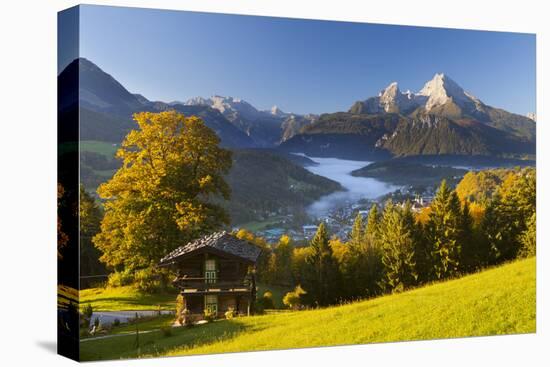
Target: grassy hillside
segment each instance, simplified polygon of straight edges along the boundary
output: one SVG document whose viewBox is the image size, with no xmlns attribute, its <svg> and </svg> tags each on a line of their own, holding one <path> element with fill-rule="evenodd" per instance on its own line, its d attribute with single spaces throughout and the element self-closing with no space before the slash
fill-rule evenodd
<svg viewBox="0 0 550 367">
<path fill-rule="evenodd" d="M 297 134 L 281 143 L 279 149 L 289 152 L 301 152 L 313 157 L 335 157 L 347 159 L 377 160 L 391 158 L 389 152 L 378 148 L 376 143 L 381 137 L 394 131 L 401 118 L 397 115 L 390 114 L 386 115 L 357 115 L 340 112 L 321 115 L 318 121 L 307 125 Z"/>
<path fill-rule="evenodd" d="M 535 154 L 534 136 L 527 132 L 525 136 L 516 134 L 516 130 L 495 128 L 478 121 L 461 117 L 460 112 L 455 116 L 449 111 L 440 111 L 434 114 L 432 110 L 429 115 L 420 113 L 405 117 L 393 113 L 385 114 L 367 114 L 337 113 L 320 115 L 319 120 L 302 128 L 299 133 L 282 143 L 280 148 L 286 151 L 303 152 L 311 156 L 327 156 L 356 159 L 379 160 L 384 158 L 423 155 L 478 155 L 494 157 L 518 157 Z M 531 140 L 525 137 L 531 135 Z"/>
<path fill-rule="evenodd" d="M 174 329 L 172 336 L 163 337 L 159 330 L 140 336 L 140 356 L 181 355 L 293 348 L 441 338 L 534 332 L 536 327 L 535 258 L 519 261 L 459 279 L 436 284 L 400 294 L 386 296 L 371 300 L 318 310 L 280 313 L 218 321 L 213 323 L 188 329 L 184 328 Z M 81 343 L 81 357 L 85 360 L 120 358 L 134 358 L 138 356 L 134 346 L 135 336 L 124 336 Z"/>
<path fill-rule="evenodd" d="M 475 121 L 452 120 L 448 118 L 431 115 L 421 115 L 409 121 L 401 121 L 393 133 L 384 140 L 382 146 L 396 156 L 425 155 L 443 155 L 447 154 L 470 155 L 484 155 L 499 156 L 505 153 L 510 154 L 534 153 L 535 145 L 531 142 L 526 142 L 511 134 L 491 127 Z"/>
<path fill-rule="evenodd" d="M 340 184 L 324 177 L 318 176 L 310 172 L 298 164 L 292 162 L 280 154 L 276 154 L 268 150 L 237 150 L 233 151 L 233 165 L 227 177 L 227 181 L 231 187 L 232 192 L 230 202 L 226 203 L 233 225 L 266 219 L 267 214 L 285 210 L 292 212 L 301 210 L 322 196 L 342 189 Z"/>
<path fill-rule="evenodd" d="M 80 148 L 81 152 L 88 152 L 93 153 L 100 154 L 110 159 L 114 159 L 115 154 L 120 144 L 111 143 L 107 142 L 91 140 L 84 140 L 80 142 Z"/>
</svg>

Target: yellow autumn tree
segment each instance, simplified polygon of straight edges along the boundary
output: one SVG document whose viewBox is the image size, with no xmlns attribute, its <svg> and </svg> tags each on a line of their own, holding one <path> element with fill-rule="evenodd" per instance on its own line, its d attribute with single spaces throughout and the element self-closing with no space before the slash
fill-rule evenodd
<svg viewBox="0 0 550 367">
<path fill-rule="evenodd" d="M 468 200 L 471 202 L 478 202 L 479 204 L 486 205 L 491 198 L 494 192 L 510 172 L 508 169 L 490 169 L 492 170 L 472 171 L 468 172 L 462 179 L 456 187 L 456 193 L 461 201 Z"/>
<path fill-rule="evenodd" d="M 218 136 L 197 117 L 187 117 L 173 110 L 158 113 L 144 112 L 133 115 L 138 128 L 127 134 L 115 156 L 122 161 L 122 166 L 109 181 L 99 186 L 98 193 L 104 201 L 105 214 L 101 224 L 101 230 L 94 238 L 94 244 L 102 253 L 100 260 L 112 268 L 133 270 L 152 266 L 170 251 L 202 234 L 212 231 L 229 222 L 228 216 L 221 206 L 213 202 L 213 197 L 229 199 L 230 189 L 224 178 L 232 165 L 231 152 L 220 147 Z"/>
</svg>

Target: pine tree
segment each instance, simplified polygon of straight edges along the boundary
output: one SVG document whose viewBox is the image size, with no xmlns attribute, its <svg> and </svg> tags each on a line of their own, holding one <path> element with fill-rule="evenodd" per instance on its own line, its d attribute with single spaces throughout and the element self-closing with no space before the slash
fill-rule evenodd
<svg viewBox="0 0 550 367">
<path fill-rule="evenodd" d="M 353 247 L 357 249 L 360 248 L 364 240 L 364 230 L 363 219 L 362 215 L 358 212 L 354 221 L 350 235 L 349 244 L 352 248 Z"/>
<path fill-rule="evenodd" d="M 462 209 L 461 224 L 460 222 L 462 236 L 460 241 L 462 245 L 460 270 L 467 272 L 471 272 L 483 264 L 483 253 L 482 244 L 477 239 L 474 228 L 474 224 L 470 209 L 469 201 L 465 199 Z"/>
<path fill-rule="evenodd" d="M 370 208 L 364 231 L 363 250 L 359 262 L 359 267 L 360 271 L 359 277 L 362 281 L 363 288 L 360 293 L 363 297 L 372 297 L 380 294 L 382 291 L 381 283 L 383 282 L 384 272 L 384 266 L 382 262 L 382 251 L 378 241 L 380 220 L 380 215 L 377 204 L 375 202 Z"/>
<path fill-rule="evenodd" d="M 509 235 L 511 232 L 510 223 L 504 211 L 500 194 L 496 191 L 486 209 L 484 217 L 481 226 L 481 230 L 484 235 L 485 248 L 486 250 L 485 256 L 488 264 L 493 265 L 502 262 L 505 258 L 509 248 L 512 247 L 512 242 Z"/>
<path fill-rule="evenodd" d="M 402 291 L 416 284 L 418 277 L 415 260 L 415 250 L 417 238 L 416 231 L 416 227 L 409 204 L 403 209 L 396 206 L 389 201 L 385 206 L 379 228 L 379 242 L 381 246 L 382 254 L 382 263 L 384 267 L 384 277 L 382 282 L 385 288 L 393 292 L 397 292 Z"/>
<path fill-rule="evenodd" d="M 369 297 L 376 295 L 380 293 L 380 288 L 379 284 L 383 274 L 383 267 L 381 261 L 381 255 L 372 236 L 366 234 L 366 228 L 361 214 L 358 214 L 355 219 L 350 236 L 349 240 L 346 244 L 342 244 L 338 241 L 331 241 L 331 245 L 338 261 L 342 283 L 340 289 L 342 297 L 346 299 L 353 299 Z"/>
<path fill-rule="evenodd" d="M 367 220 L 366 227 L 364 232 L 366 236 L 370 236 L 374 238 L 376 237 L 380 220 L 380 217 L 377 204 L 373 204 L 370 209 L 369 214 Z"/>
<path fill-rule="evenodd" d="M 418 284 L 424 283 L 433 280 L 433 271 L 432 250 L 430 242 L 427 235 L 425 225 L 415 217 L 415 252 L 414 259 L 416 272 L 418 277 L 417 280 Z"/>
<path fill-rule="evenodd" d="M 368 253 L 368 240 L 365 236 L 365 227 L 363 223 L 363 215 L 357 214 L 354 221 L 350 235 L 350 239 L 344 247 L 345 250 L 339 264 L 339 268 L 342 279 L 342 297 L 349 299 L 353 299 L 369 295 L 369 266 L 366 262 Z"/>
<path fill-rule="evenodd" d="M 430 243 L 434 274 L 437 279 L 445 278 L 457 274 L 460 265 L 462 241 L 463 237 L 462 226 L 462 215 L 460 202 L 456 193 L 449 188 L 445 180 L 443 180 L 431 205 L 431 211 L 427 227 L 427 238 Z"/>
<path fill-rule="evenodd" d="M 534 168 L 523 168 L 509 173 L 495 192 L 488 206 L 481 226 L 490 250 L 490 263 L 496 264 L 513 259 L 517 256 L 522 246 L 522 235 L 526 230 L 530 219 L 536 211 L 536 173 Z"/>
<path fill-rule="evenodd" d="M 325 225 L 322 221 L 315 235 L 310 243 L 311 251 L 306 258 L 307 274 L 307 285 L 305 288 L 307 292 L 307 298 L 310 304 L 316 304 L 322 306 L 334 303 L 338 297 L 339 273 L 338 268 L 329 243 L 329 237 Z"/>
<path fill-rule="evenodd" d="M 361 258 L 363 256 L 365 239 L 364 236 L 364 228 L 362 215 L 358 213 L 354 221 L 351 232 L 349 236 L 349 241 L 344 245 L 336 247 L 342 250 L 340 255 L 338 256 L 339 270 L 341 275 L 342 283 L 341 291 L 344 298 L 351 299 L 361 296 L 362 290 L 364 287 L 364 279 L 362 279 Z"/>
<path fill-rule="evenodd" d="M 380 294 L 383 289 L 381 285 L 384 275 L 384 266 L 382 262 L 382 252 L 374 236 L 366 236 L 362 250 L 362 251 L 358 259 L 357 274 L 357 278 L 361 287 L 359 290 L 359 296 L 369 298 Z"/>
</svg>

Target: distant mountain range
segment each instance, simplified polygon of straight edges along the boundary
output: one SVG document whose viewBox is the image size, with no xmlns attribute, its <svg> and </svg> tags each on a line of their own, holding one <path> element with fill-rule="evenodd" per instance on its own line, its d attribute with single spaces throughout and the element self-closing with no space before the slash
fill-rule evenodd
<svg viewBox="0 0 550 367">
<path fill-rule="evenodd" d="M 417 93 L 401 92 L 396 82 L 392 83 L 376 96 L 354 103 L 347 113 L 326 114 L 321 116 L 317 122 L 304 128 L 297 134 L 282 144 L 281 148 L 291 152 L 300 149 L 313 155 L 332 156 L 337 152 L 348 158 L 376 159 L 384 154 L 394 156 L 429 155 L 471 155 L 512 156 L 517 157 L 535 154 L 536 123 L 530 118 L 489 106 L 467 92 L 449 77 L 443 74 L 437 74 Z M 392 122 L 381 129 L 379 122 L 381 118 Z"/>
<path fill-rule="evenodd" d="M 534 140 L 536 128 L 533 119 L 489 106 L 485 104 L 473 95 L 467 92 L 448 76 L 444 74 L 435 74 L 432 80 L 426 82 L 423 88 L 416 94 L 409 91 L 404 93 L 399 90 L 398 84 L 394 82 L 380 92 L 378 96 L 369 98 L 364 101 L 358 101 L 350 109 L 350 113 L 361 114 L 397 113 L 408 116 L 414 116 L 430 114 L 444 117 L 455 120 L 461 120 L 466 119 L 478 121 L 490 126 L 509 132 L 516 136 Z"/>
<path fill-rule="evenodd" d="M 87 59 L 81 58 L 72 62 L 59 76 L 60 89 L 69 74 L 79 73 L 80 136 L 82 140 L 96 140 L 119 143 L 129 131 L 135 127 L 131 114 L 142 111 L 158 111 L 173 109 L 188 115 L 197 115 L 219 135 L 223 146 L 235 148 L 275 148 L 288 152 L 303 152 L 310 155 L 342 157 L 354 159 L 382 159 L 399 156 L 430 155 L 465 155 L 510 156 L 535 155 L 536 123 L 530 118 L 489 106 L 467 92 L 449 77 L 443 74 L 437 74 L 417 93 L 401 92 L 397 83 L 392 83 L 377 95 L 354 103 L 348 111 L 320 115 L 301 115 L 285 112 L 275 106 L 269 110 L 259 110 L 244 100 L 231 97 L 214 96 L 209 98 L 196 97 L 183 102 L 171 102 L 151 101 L 142 95 L 130 92 L 114 78 Z"/>
<path fill-rule="evenodd" d="M 303 116 L 284 112 L 276 106 L 267 111 L 262 111 L 257 109 L 249 103 L 241 99 L 231 97 L 213 96 L 209 98 L 197 97 L 188 100 L 183 104 L 190 106 L 208 106 L 219 111 L 233 124 L 252 138 L 256 145 L 262 147 L 271 147 L 291 137 L 298 132 L 304 126 L 317 120 L 318 116 L 312 114 Z"/>
<path fill-rule="evenodd" d="M 249 136 L 253 141 L 255 145 L 265 147 L 274 145 L 278 143 L 280 133 L 282 117 L 272 114 L 266 111 L 260 111 L 244 100 L 231 97 L 214 96 L 210 98 L 196 97 L 188 100 L 183 104 L 190 106 L 208 106 L 218 111 L 235 126 Z"/>
<path fill-rule="evenodd" d="M 63 74 L 73 73 L 72 69 L 77 69 L 79 77 L 80 129 L 80 136 L 82 140 L 96 140 L 120 143 L 127 133 L 137 125 L 132 121 L 132 115 L 137 112 L 146 111 L 156 112 L 169 109 L 174 109 L 187 115 L 196 115 L 202 118 L 208 126 L 216 132 L 221 139 L 222 145 L 230 147 L 251 147 L 255 145 L 250 137 L 227 120 L 218 110 L 205 106 L 189 106 L 181 104 L 172 104 L 156 101 L 151 101 L 139 94 L 132 94 L 110 75 L 103 71 L 89 60 L 81 58 L 72 62 L 61 74 L 59 78 L 60 82 L 64 79 Z"/>
<path fill-rule="evenodd" d="M 199 115 L 211 129 L 216 131 L 225 146 L 234 147 L 272 147 L 296 133 L 306 124 L 315 121 L 318 116 L 312 115 L 303 116 L 284 112 L 275 106 L 270 111 L 260 111 L 246 101 L 231 97 L 214 96 L 210 98 L 195 97 L 185 102 L 173 102 L 151 101 L 139 93 L 131 93 L 114 78 L 85 57 L 72 62 L 60 75 L 60 80 L 64 80 L 63 75 L 72 73 L 71 69 L 77 69 L 79 76 L 79 99 L 81 114 L 81 138 L 89 140 L 105 140 L 119 143 L 123 138 L 135 125 L 131 117 L 133 113 L 143 111 L 158 111 L 174 109 L 185 114 Z"/>
</svg>

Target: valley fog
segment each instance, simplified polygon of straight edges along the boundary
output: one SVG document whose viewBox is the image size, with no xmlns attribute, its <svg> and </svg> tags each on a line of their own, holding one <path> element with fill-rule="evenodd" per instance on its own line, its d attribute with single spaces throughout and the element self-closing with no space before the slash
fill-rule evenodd
<svg viewBox="0 0 550 367">
<path fill-rule="evenodd" d="M 301 154 L 318 164 L 304 167 L 312 173 L 319 175 L 340 183 L 347 191 L 336 192 L 322 197 L 307 208 L 308 214 L 318 217 L 326 216 L 330 211 L 344 204 L 349 205 L 354 203 L 363 198 L 368 199 L 374 199 L 388 193 L 396 190 L 401 187 L 379 181 L 378 179 L 363 177 L 355 177 L 351 175 L 351 171 L 364 167 L 372 162 L 366 161 L 356 161 L 333 158 L 327 158 L 311 157 Z"/>
</svg>

